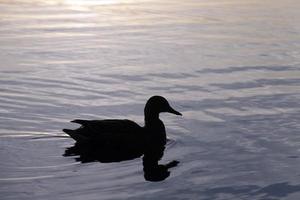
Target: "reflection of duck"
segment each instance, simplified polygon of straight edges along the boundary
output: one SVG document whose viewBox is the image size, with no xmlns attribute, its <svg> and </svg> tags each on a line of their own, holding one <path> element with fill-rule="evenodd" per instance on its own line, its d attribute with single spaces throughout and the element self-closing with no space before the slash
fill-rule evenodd
<svg viewBox="0 0 300 200">
<path fill-rule="evenodd" d="M 64 156 L 79 155 L 78 161 L 85 162 L 99 161 L 102 162 L 113 162 L 133 159 L 143 155 L 143 163 L 145 175 L 145 179 L 151 181 L 158 181 L 163 180 L 169 176 L 169 172 L 168 169 L 177 165 L 179 161 L 174 161 L 164 165 L 159 165 L 158 162 L 162 157 L 164 152 L 166 141 L 166 134 L 164 124 L 159 118 L 159 113 L 164 112 L 172 113 L 178 115 L 182 115 L 171 107 L 166 99 L 160 96 L 152 96 L 147 102 L 144 110 L 145 118 L 145 125 L 143 128 L 131 120 L 120 120 L 116 119 L 102 120 L 73 120 L 72 122 L 81 124 L 81 127 L 75 130 L 63 129 L 63 131 L 72 137 L 76 142 L 74 146 L 66 149 Z"/>
<path fill-rule="evenodd" d="M 113 162 L 133 159 L 142 156 L 141 152 L 126 151 L 124 150 L 120 152 L 113 149 L 100 147 L 96 145 L 85 144 L 79 143 L 75 143 L 75 145 L 66 149 L 64 155 L 65 157 L 72 156 L 80 156 L 75 158 L 75 160 L 84 163 L 99 161 L 100 162 Z M 148 181 L 160 181 L 164 180 L 169 177 L 170 173 L 169 169 L 176 166 L 179 162 L 174 160 L 164 165 L 157 163 L 161 157 L 156 155 L 163 155 L 164 146 L 161 148 L 157 148 L 154 153 L 149 151 L 143 155 L 143 164 L 144 178 Z"/>
</svg>

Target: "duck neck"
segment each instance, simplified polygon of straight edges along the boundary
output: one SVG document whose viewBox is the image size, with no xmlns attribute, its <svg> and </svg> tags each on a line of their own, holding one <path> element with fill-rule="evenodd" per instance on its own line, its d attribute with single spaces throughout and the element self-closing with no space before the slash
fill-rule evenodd
<svg viewBox="0 0 300 200">
<path fill-rule="evenodd" d="M 146 113 L 145 111 L 145 119 L 144 119 L 145 121 L 145 125 L 146 127 L 151 125 L 152 124 L 157 122 L 158 120 L 159 122 L 159 113 L 155 112 L 148 112 Z"/>
</svg>

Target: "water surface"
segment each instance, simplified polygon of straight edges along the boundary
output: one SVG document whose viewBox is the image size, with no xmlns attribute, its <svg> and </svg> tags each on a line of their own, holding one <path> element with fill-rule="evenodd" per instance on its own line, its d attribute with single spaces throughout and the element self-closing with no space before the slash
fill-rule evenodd
<svg viewBox="0 0 300 200">
<path fill-rule="evenodd" d="M 0 0 L 0 155 L 0 194 L 2 200 L 45 199 L 173 199 L 239 199 L 298 200 L 300 196 L 300 138 L 299 134 L 300 114 L 300 47 L 299 2 L 295 0 L 280 1 L 196 0 L 179 1 L 175 0 L 87 0 Z M 129 118 L 143 125 L 143 108 L 146 101 L 151 95 L 164 95 L 176 109 L 183 113 L 183 118 L 166 114 L 160 116 L 165 123 L 170 140 L 161 163 L 179 159 L 180 164 L 171 170 L 171 177 L 161 182 L 155 183 L 144 181 L 141 158 L 118 163 L 78 163 L 74 158 L 62 156 L 66 149 L 75 143 L 61 132 L 61 128 L 76 128 L 68 121 L 75 118 L 95 119 L 114 118 Z"/>
</svg>

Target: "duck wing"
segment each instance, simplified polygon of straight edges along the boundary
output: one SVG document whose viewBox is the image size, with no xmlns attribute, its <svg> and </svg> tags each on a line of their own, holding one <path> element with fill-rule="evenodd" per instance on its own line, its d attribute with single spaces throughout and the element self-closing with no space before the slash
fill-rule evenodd
<svg viewBox="0 0 300 200">
<path fill-rule="evenodd" d="M 77 119 L 70 122 L 81 124 L 81 127 L 75 130 L 64 129 L 62 130 L 71 137 L 78 142 L 87 142 L 92 140 L 97 142 L 108 143 L 112 144 L 113 143 L 119 143 L 137 142 L 143 139 L 143 128 L 134 122 L 130 120 L 111 119 L 103 120 L 85 120 Z"/>
</svg>

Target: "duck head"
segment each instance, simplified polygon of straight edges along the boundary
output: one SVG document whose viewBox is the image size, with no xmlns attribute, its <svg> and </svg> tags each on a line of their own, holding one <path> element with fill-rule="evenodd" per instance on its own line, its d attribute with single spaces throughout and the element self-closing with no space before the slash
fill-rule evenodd
<svg viewBox="0 0 300 200">
<path fill-rule="evenodd" d="M 147 102 L 145 106 L 144 112 L 145 114 L 145 119 L 155 119 L 159 117 L 159 113 L 164 112 L 168 112 L 177 115 L 182 115 L 181 113 L 175 110 L 170 106 L 168 102 L 164 97 L 160 96 L 152 96 Z"/>
</svg>

